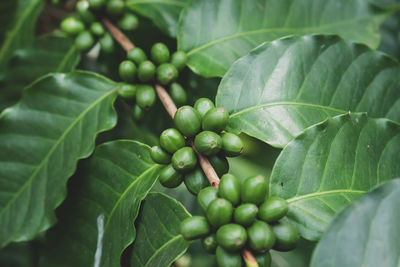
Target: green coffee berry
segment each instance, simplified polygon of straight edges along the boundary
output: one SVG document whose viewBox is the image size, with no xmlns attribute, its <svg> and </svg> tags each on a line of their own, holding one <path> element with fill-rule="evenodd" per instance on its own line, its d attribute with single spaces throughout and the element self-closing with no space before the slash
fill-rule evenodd
<svg viewBox="0 0 400 267">
<path fill-rule="evenodd" d="M 99 42 L 102 50 L 103 51 L 107 53 L 110 53 L 114 51 L 114 41 L 111 35 L 107 32 L 103 35 L 103 36 L 99 38 Z"/>
<path fill-rule="evenodd" d="M 160 84 L 165 85 L 167 85 L 172 82 L 176 80 L 178 76 L 178 72 L 176 68 L 171 64 L 167 63 L 162 63 L 162 64 L 158 66 L 156 74 L 158 80 Z"/>
<path fill-rule="evenodd" d="M 221 135 L 222 141 L 222 148 L 224 152 L 225 155 L 229 157 L 235 157 L 240 155 L 243 151 L 243 143 L 240 138 L 236 135 L 232 133 L 224 133 Z"/>
<path fill-rule="evenodd" d="M 131 99 L 136 96 L 137 87 L 136 85 L 125 83 L 120 83 L 120 85 L 118 91 L 119 95 L 123 98 L 127 99 Z"/>
<path fill-rule="evenodd" d="M 93 46 L 95 42 L 95 41 L 92 35 L 89 31 L 83 31 L 76 37 L 75 42 L 76 49 L 83 52 L 85 52 L 91 49 Z"/>
<path fill-rule="evenodd" d="M 270 267 L 272 262 L 272 260 L 271 255 L 269 251 L 266 252 L 261 254 L 256 254 L 254 255 L 258 264 L 259 264 L 259 267 Z"/>
<path fill-rule="evenodd" d="M 277 222 L 278 221 L 286 215 L 288 211 L 288 206 L 286 200 L 278 197 L 271 197 L 263 203 L 262 204 L 259 209 L 259 218 L 269 223 Z"/>
<path fill-rule="evenodd" d="M 242 267 L 242 258 L 240 253 L 230 253 L 225 250 L 220 246 L 218 246 L 216 250 L 216 257 L 217 263 L 219 267 Z"/>
<path fill-rule="evenodd" d="M 173 154 L 172 159 L 172 165 L 178 172 L 185 173 L 189 172 L 195 168 L 197 164 L 197 157 L 191 147 L 183 147 L 178 150 Z"/>
<path fill-rule="evenodd" d="M 63 31 L 68 34 L 73 35 L 79 34 L 85 30 L 85 26 L 82 21 L 79 20 L 73 17 L 68 17 L 62 21 L 60 26 Z"/>
<path fill-rule="evenodd" d="M 210 110 L 214 108 L 215 108 L 214 102 L 207 98 L 200 98 L 195 102 L 194 107 L 200 114 L 202 118 L 203 118 L 206 113 Z"/>
<path fill-rule="evenodd" d="M 87 23 L 91 23 L 95 21 L 95 15 L 90 11 L 89 6 L 89 2 L 85 0 L 83 1 L 79 1 L 76 5 L 76 9 L 81 19 Z"/>
<path fill-rule="evenodd" d="M 128 31 L 135 30 L 138 26 L 139 22 L 138 18 L 134 15 L 129 13 L 125 13 L 121 19 L 117 22 L 118 26 L 123 30 Z"/>
<path fill-rule="evenodd" d="M 144 62 L 140 63 L 138 71 L 138 77 L 141 82 L 147 82 L 151 80 L 154 76 L 156 69 L 155 65 L 150 61 L 142 61 Z"/>
<path fill-rule="evenodd" d="M 170 85 L 170 95 L 172 99 L 177 106 L 181 106 L 187 103 L 187 96 L 186 92 L 181 85 L 175 82 Z"/>
<path fill-rule="evenodd" d="M 144 110 L 141 108 L 136 104 L 134 106 L 133 104 L 132 112 L 133 118 L 137 121 L 141 120 L 144 116 Z"/>
<path fill-rule="evenodd" d="M 221 177 L 219 187 L 219 196 L 229 201 L 234 205 L 238 205 L 240 202 L 240 198 L 241 192 L 240 187 L 241 185 L 240 180 L 236 177 L 230 174 L 225 174 Z"/>
<path fill-rule="evenodd" d="M 239 224 L 244 226 L 248 226 L 252 224 L 255 220 L 257 216 L 258 211 L 258 207 L 254 204 L 250 203 L 244 203 L 237 207 L 234 212 L 234 221 Z"/>
<path fill-rule="evenodd" d="M 210 231 L 210 227 L 205 217 L 199 216 L 194 216 L 187 218 L 181 222 L 180 227 L 180 232 L 184 239 L 189 240 L 193 240 L 207 235 Z"/>
<path fill-rule="evenodd" d="M 132 61 L 139 65 L 141 63 L 147 60 L 147 56 L 146 55 L 142 49 L 137 47 L 133 47 L 127 54 L 127 58 Z"/>
<path fill-rule="evenodd" d="M 183 179 L 183 176 L 174 169 L 170 163 L 169 165 L 165 166 L 160 172 L 159 179 L 160 183 L 165 187 L 170 188 L 174 188 L 178 186 L 182 183 Z"/>
<path fill-rule="evenodd" d="M 104 0 L 88 0 L 89 2 L 89 6 L 91 9 L 98 10 L 104 7 L 106 3 L 106 1 Z"/>
<path fill-rule="evenodd" d="M 214 156 L 212 156 L 208 157 L 209 162 L 210 162 L 216 172 L 218 176 L 221 176 L 229 171 L 229 164 L 226 158 L 216 155 Z"/>
<path fill-rule="evenodd" d="M 198 193 L 197 200 L 198 203 L 203 212 L 206 213 L 209 206 L 212 201 L 218 198 L 218 190 L 215 188 L 211 186 L 209 186 L 203 189 Z"/>
<path fill-rule="evenodd" d="M 184 182 L 189 192 L 190 192 L 195 195 L 197 195 L 200 191 L 201 190 L 209 185 L 209 182 L 202 169 L 200 168 L 196 168 L 196 169 L 186 175 L 184 179 Z"/>
<path fill-rule="evenodd" d="M 203 131 L 196 135 L 194 142 L 194 146 L 196 147 L 197 151 L 203 154 L 208 156 L 215 155 L 219 152 L 222 146 L 222 141 L 221 137 L 217 134 L 213 132 L 209 131 Z"/>
<path fill-rule="evenodd" d="M 258 205 L 258 204 L 262 203 L 265 199 L 267 191 L 267 184 L 264 177 L 260 175 L 256 176 L 253 176 L 246 179 L 243 183 L 241 189 L 241 194 L 242 202 L 247 203 L 253 203 Z"/>
<path fill-rule="evenodd" d="M 123 0 L 109 0 L 106 7 L 107 13 L 112 16 L 119 16 L 123 14 L 125 8 L 125 4 Z"/>
<path fill-rule="evenodd" d="M 156 95 L 155 91 L 153 87 L 149 85 L 140 85 L 137 90 L 136 97 L 136 101 L 137 103 L 141 108 L 146 110 L 153 106 L 155 103 L 157 98 Z"/>
<path fill-rule="evenodd" d="M 186 66 L 187 58 L 186 54 L 182 51 L 177 51 L 173 53 L 171 59 L 171 64 L 173 64 L 177 69 L 179 71 L 181 70 Z"/>
<path fill-rule="evenodd" d="M 250 248 L 258 252 L 263 252 L 267 251 L 273 247 L 275 243 L 275 236 L 273 232 L 268 224 L 262 221 L 255 221 L 247 230 L 249 244 Z"/>
<path fill-rule="evenodd" d="M 172 153 L 176 152 L 179 149 L 185 146 L 185 140 L 181 133 L 177 130 L 173 128 L 170 128 L 163 131 L 160 136 L 160 143 L 161 147 L 167 151 L 167 152 Z"/>
<path fill-rule="evenodd" d="M 218 244 L 216 239 L 216 235 L 214 233 L 203 238 L 201 242 L 202 246 L 206 252 L 213 254 L 217 251 L 216 250 Z"/>
<path fill-rule="evenodd" d="M 127 82 L 133 82 L 135 79 L 136 74 L 137 70 L 136 66 L 132 61 L 126 60 L 124 61 L 122 61 L 119 66 L 119 75 L 121 78 L 123 80 Z"/>
<path fill-rule="evenodd" d="M 296 228 L 292 225 L 287 223 L 280 222 L 272 226 L 272 230 L 276 238 L 276 242 L 273 248 L 276 250 L 281 251 L 288 251 L 296 248 L 298 242 L 300 238 L 300 236 Z"/>
<path fill-rule="evenodd" d="M 153 61 L 157 64 L 160 64 L 165 63 L 169 61 L 170 53 L 168 48 L 165 44 L 161 43 L 157 43 L 153 45 L 151 49 L 151 57 Z"/>
<path fill-rule="evenodd" d="M 180 132 L 184 135 L 188 137 L 191 137 L 195 135 L 200 131 L 201 127 L 201 120 L 200 116 L 196 110 L 190 106 L 181 106 L 176 112 L 174 116 L 174 122 Z"/>
<path fill-rule="evenodd" d="M 207 209 L 207 218 L 211 225 L 217 227 L 227 224 L 231 221 L 233 213 L 233 206 L 228 200 L 220 198 L 217 198 L 212 201 L 209 205 Z"/>
<path fill-rule="evenodd" d="M 169 164 L 171 161 L 171 155 L 169 154 L 159 146 L 153 146 L 151 149 L 150 155 L 154 162 L 158 163 L 159 164 Z"/>
<path fill-rule="evenodd" d="M 231 252 L 235 252 L 239 250 L 246 244 L 247 238 L 247 233 L 244 227 L 238 224 L 226 224 L 219 228 L 216 233 L 217 243 L 227 251 Z"/>
<path fill-rule="evenodd" d="M 102 36 L 105 32 L 105 30 L 101 23 L 97 22 L 93 22 L 90 27 L 90 29 L 91 33 L 97 36 Z"/>
<path fill-rule="evenodd" d="M 202 126 L 203 130 L 213 131 L 218 133 L 225 129 L 227 125 L 229 119 L 229 115 L 227 111 L 223 108 L 221 107 L 217 107 L 219 108 L 214 108 L 209 110 L 204 116 L 202 122 Z"/>
</svg>

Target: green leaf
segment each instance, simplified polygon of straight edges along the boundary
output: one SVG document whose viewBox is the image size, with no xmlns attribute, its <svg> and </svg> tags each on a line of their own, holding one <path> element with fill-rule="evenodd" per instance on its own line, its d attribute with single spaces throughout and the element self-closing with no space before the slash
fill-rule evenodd
<svg viewBox="0 0 400 267">
<path fill-rule="evenodd" d="M 247 1 L 237 0 L 195 0 L 182 13 L 178 35 L 178 48 L 187 52 L 189 65 L 193 71 L 204 76 L 222 76 L 228 69 L 234 61 L 247 53 L 253 48 L 266 41 L 271 41 L 284 36 L 295 35 L 304 35 L 316 33 L 325 34 L 337 34 L 347 39 L 366 44 L 374 48 L 379 44 L 378 26 L 388 14 L 364 0 L 329 0 L 323 1 L 305 0 L 301 1 L 291 0 L 251 0 Z"/>
<path fill-rule="evenodd" d="M 33 42 L 35 29 L 36 20 L 42 8 L 44 1 L 40 0 L 13 0 L 17 2 L 15 6 L 11 7 L 7 2 L 12 2 L 10 1 L 1 1 L 0 7 L 1 13 L 1 18 L 6 13 L 5 19 L 9 19 L 11 15 L 7 12 L 12 12 L 13 11 L 9 9 L 15 9 L 15 13 L 13 21 L 11 27 L 7 27 L 7 31 L 8 30 L 3 39 L 3 43 L 0 49 L 0 77 L 5 67 L 12 54 L 16 49 L 29 46 Z M 0 32 L 5 30 L 3 28 Z M 1 9 L 4 7 L 6 9 Z"/>
<path fill-rule="evenodd" d="M 25 90 L 21 101 L 16 105 L 3 111 L 0 116 L 0 248 L 12 241 L 20 241 L 32 239 L 39 233 L 49 228 L 55 221 L 53 210 L 61 203 L 65 196 L 65 185 L 67 180 L 75 171 L 77 161 L 90 155 L 94 148 L 94 140 L 97 133 L 112 128 L 116 123 L 116 118 L 113 103 L 116 97 L 117 84 L 98 75 L 85 72 L 73 72 L 69 74 L 54 74 L 43 77 Z"/>
<path fill-rule="evenodd" d="M 138 214 L 140 203 L 146 196 L 156 181 L 161 166 L 154 163 L 150 156 L 150 147 L 134 141 L 113 141 L 99 146 L 92 157 L 85 162 L 72 182 L 76 182 L 71 187 L 73 191 L 60 209 L 59 224 L 49 233 L 44 266 L 119 266 L 121 254 L 126 247 L 133 242 L 135 235 L 134 222 Z"/>
<path fill-rule="evenodd" d="M 263 44 L 236 62 L 230 69 L 221 82 L 216 99 L 217 105 L 225 107 L 230 113 L 230 128 L 237 131 L 241 131 L 277 147 L 283 147 L 293 138 L 306 128 L 322 121 L 328 117 L 352 112 L 367 112 L 370 117 L 384 117 L 396 121 L 400 121 L 400 68 L 399 63 L 380 52 L 374 51 L 365 46 L 346 41 L 335 36 L 314 36 L 308 36 L 287 38 Z"/>
<path fill-rule="evenodd" d="M 375 186 L 383 182 L 400 176 L 400 125 L 385 119 L 370 119 L 363 113 L 343 115 L 328 119 L 324 122 L 309 128 L 287 145 L 280 154 L 273 169 L 270 182 L 270 193 L 287 199 L 289 206 L 288 220 L 295 224 L 304 238 L 311 240 L 318 240 L 335 214 L 347 205 Z"/>
<path fill-rule="evenodd" d="M 0 44 L 2 43 L 8 30 L 12 24 L 14 17 L 16 14 L 17 2 L 19 1 L 1 1 L 0 4 Z"/>
<path fill-rule="evenodd" d="M 399 221 L 400 219 L 400 179 L 396 179 L 388 182 L 365 195 L 342 211 L 332 222 L 313 253 L 311 267 L 327 267 L 331 266 L 352 267 L 373 267 L 377 266 L 394 267 L 399 267 L 400 235 Z"/>
<path fill-rule="evenodd" d="M 190 243 L 184 240 L 179 231 L 180 223 L 186 218 L 191 216 L 180 203 L 174 199 L 160 193 L 150 193 L 144 203 L 142 211 L 138 219 L 137 225 L 138 233 L 135 241 L 133 247 L 131 262 L 131 266 L 135 267 L 142 266 L 163 266 L 167 267 L 186 251 Z"/>
<path fill-rule="evenodd" d="M 126 5 L 132 10 L 152 20 L 154 24 L 170 36 L 175 37 L 177 33 L 177 27 L 179 16 L 182 10 L 187 4 L 188 0 L 127 0 Z"/>
<path fill-rule="evenodd" d="M 32 47 L 19 49 L 14 52 L 14 56 L 10 59 L 5 76 L 0 81 L 2 98 L 0 102 L 0 111 L 18 101 L 22 92 L 23 88 L 45 74 L 52 72 L 70 72 L 76 67 L 80 59 L 80 55 L 76 50 L 73 44 L 73 40 L 69 38 L 52 35 L 44 35 L 36 39 Z"/>
</svg>

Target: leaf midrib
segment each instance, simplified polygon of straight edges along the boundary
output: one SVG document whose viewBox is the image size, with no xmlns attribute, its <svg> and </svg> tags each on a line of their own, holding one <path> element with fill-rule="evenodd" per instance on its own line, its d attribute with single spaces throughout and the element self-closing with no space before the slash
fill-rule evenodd
<svg viewBox="0 0 400 267">
<path fill-rule="evenodd" d="M 333 108 L 328 106 L 324 106 L 316 104 L 307 103 L 301 102 L 283 101 L 281 102 L 276 102 L 259 105 L 253 106 L 243 109 L 238 112 L 234 113 L 230 115 L 230 118 L 233 118 L 245 113 L 247 113 L 258 109 L 262 109 L 262 108 L 271 106 L 288 105 L 293 105 L 310 107 L 319 109 L 323 109 L 328 110 L 342 114 L 349 112 L 341 109 Z"/>
<path fill-rule="evenodd" d="M 21 17 L 21 18 L 17 23 L 11 32 L 7 33 L 6 36 L 6 40 L 3 46 L 1 47 L 0 52 L 0 64 L 3 59 L 8 49 L 8 48 L 11 44 L 11 39 L 12 41 L 19 30 L 22 26 L 26 19 L 36 7 L 36 5 L 40 4 L 40 0 L 36 0 L 30 7 L 31 8 L 27 8 Z M 14 0 L 16 1 L 18 0 Z"/>
<path fill-rule="evenodd" d="M 287 199 L 287 203 L 289 204 L 306 199 L 322 196 L 333 194 L 349 193 L 350 194 L 363 194 L 367 192 L 362 190 L 344 189 L 339 189 L 337 190 L 333 190 L 323 191 L 307 194 Z"/>
<path fill-rule="evenodd" d="M 190 56 L 200 51 L 228 40 L 238 38 L 244 36 L 252 35 L 271 32 L 289 32 L 295 34 L 302 34 L 313 31 L 316 31 L 334 26 L 345 25 L 366 19 L 367 19 L 371 16 L 363 16 L 355 19 L 345 20 L 333 23 L 310 27 L 300 28 L 274 28 L 262 29 L 237 33 L 217 39 L 211 41 L 195 48 L 187 52 L 187 56 Z"/>
<path fill-rule="evenodd" d="M 64 140 L 67 135 L 82 118 L 93 108 L 99 103 L 111 95 L 116 91 L 118 87 L 116 86 L 111 90 L 102 96 L 94 102 L 88 106 L 88 108 L 77 117 L 71 124 L 63 133 L 58 140 L 54 144 L 41 162 L 36 169 L 26 181 L 15 194 L 8 202 L 0 212 L 0 218 L 3 214 L 8 208 L 19 196 L 24 190 L 31 182 L 36 176 L 39 171 L 41 170 L 44 165 L 49 159 L 60 143 Z"/>
<path fill-rule="evenodd" d="M 172 243 L 182 237 L 180 236 L 182 235 L 178 235 L 174 236 L 174 237 L 170 239 L 166 242 L 160 247 L 156 250 L 146 263 L 144 266 L 146 267 L 150 265 L 147 265 L 161 252 L 164 248 L 165 247 Z"/>
<path fill-rule="evenodd" d="M 75 52 L 76 51 L 75 46 L 71 46 L 71 47 L 65 55 L 60 63 L 57 68 L 56 72 L 65 71 L 64 69 L 68 59 L 70 59 Z"/>
</svg>

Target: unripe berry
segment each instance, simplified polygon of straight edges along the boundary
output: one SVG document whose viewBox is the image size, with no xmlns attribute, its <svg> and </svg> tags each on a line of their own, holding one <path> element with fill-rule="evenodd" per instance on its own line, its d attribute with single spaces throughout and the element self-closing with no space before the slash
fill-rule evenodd
<svg viewBox="0 0 400 267">
<path fill-rule="evenodd" d="M 155 162 L 159 164 L 169 164 L 171 160 L 171 155 L 169 154 L 165 151 L 159 146 L 153 146 L 151 149 L 150 155 L 154 162 Z"/>
<path fill-rule="evenodd" d="M 228 200 L 220 198 L 217 198 L 210 203 L 207 209 L 207 218 L 211 225 L 218 227 L 227 224 L 231 221 L 233 213 L 233 207 L 232 205 Z"/>
<path fill-rule="evenodd" d="M 205 217 L 199 216 L 194 216 L 187 218 L 181 222 L 180 227 L 180 232 L 184 239 L 189 240 L 193 240 L 207 235 L 210 231 L 210 227 Z"/>
<path fill-rule="evenodd" d="M 202 122 L 202 126 L 203 130 L 213 131 L 217 133 L 221 132 L 221 131 L 225 130 L 226 127 L 229 119 L 229 114 L 224 108 L 220 107 L 218 108 L 214 108 L 208 111 L 204 116 Z"/>
<path fill-rule="evenodd" d="M 196 147 L 197 151 L 203 154 L 208 156 L 215 155 L 219 152 L 222 147 L 222 141 L 221 137 L 217 134 L 213 132 L 209 131 L 203 131 L 196 135 L 194 142 L 194 146 Z"/>
<path fill-rule="evenodd" d="M 278 221 L 286 215 L 288 211 L 288 206 L 286 200 L 278 197 L 271 197 L 263 203 L 262 204 L 259 208 L 259 218 L 269 223 L 273 223 Z"/>
<path fill-rule="evenodd" d="M 225 155 L 229 157 L 235 157 L 240 155 L 243 151 L 243 143 L 240 138 L 236 135 L 232 133 L 224 133 L 221 135 L 222 141 L 222 148 L 224 152 Z"/>
<path fill-rule="evenodd" d="M 178 172 L 185 173 L 189 172 L 194 169 L 197 163 L 197 158 L 192 148 L 190 147 L 185 147 L 181 148 L 173 154 L 172 159 L 172 164 L 173 166 Z"/>
<path fill-rule="evenodd" d="M 183 179 L 183 176 L 174 169 L 171 164 L 169 164 L 162 169 L 159 176 L 159 180 L 162 185 L 168 188 L 174 188 L 178 186 L 182 183 Z"/>
<path fill-rule="evenodd" d="M 300 236 L 296 228 L 292 225 L 287 223 L 280 222 L 278 223 L 273 225 L 272 228 L 274 234 L 276 238 L 276 242 L 273 248 L 276 250 L 281 251 L 288 251 L 296 248 L 298 242 L 300 238 Z"/>
<path fill-rule="evenodd" d="M 198 193 L 197 200 L 198 203 L 203 212 L 206 213 L 209 206 L 212 201 L 218 198 L 218 190 L 215 188 L 211 186 L 209 186 L 203 189 Z"/>
<path fill-rule="evenodd" d="M 121 78 L 123 80 L 127 82 L 133 82 L 135 79 L 136 74 L 137 70 L 136 66 L 132 61 L 126 60 L 124 61 L 122 61 L 119 66 L 119 75 Z"/>
<path fill-rule="evenodd" d="M 102 51 L 104 51 L 106 53 L 112 53 L 114 50 L 114 41 L 111 35 L 107 32 L 101 37 L 100 37 L 99 41 Z"/>
<path fill-rule="evenodd" d="M 236 224 L 227 224 L 220 227 L 217 231 L 216 236 L 218 244 L 226 250 L 230 252 L 235 252 L 239 250 L 246 244 L 247 238 L 247 233 L 245 229 L 242 225 Z"/>
<path fill-rule="evenodd" d="M 181 85 L 175 82 L 170 85 L 170 95 L 176 105 L 179 106 L 185 105 L 187 101 L 187 96 L 186 92 Z"/>
<path fill-rule="evenodd" d="M 208 252 L 208 253 L 215 254 L 218 243 L 217 245 L 216 235 L 214 233 L 203 238 L 201 242 L 204 249 L 204 250 Z"/>
<path fill-rule="evenodd" d="M 134 15 L 129 13 L 125 13 L 121 19 L 117 22 L 118 25 L 122 30 L 129 31 L 136 29 L 138 26 L 139 22 L 138 18 Z"/>
<path fill-rule="evenodd" d="M 203 118 L 206 113 L 210 110 L 214 108 L 215 108 L 215 106 L 213 102 L 210 99 L 206 98 L 200 98 L 195 102 L 194 107 L 200 114 L 202 118 Z"/>
<path fill-rule="evenodd" d="M 200 168 L 196 168 L 196 169 L 186 175 L 184 179 L 184 182 L 189 192 L 190 192 L 195 195 L 197 195 L 200 191 L 201 190 L 209 185 L 209 182 L 202 169 Z"/>
<path fill-rule="evenodd" d="M 151 80 L 154 76 L 156 69 L 155 65 L 150 61 L 142 61 L 144 62 L 140 63 L 138 71 L 138 77 L 141 82 L 147 82 Z"/>
<path fill-rule="evenodd" d="M 147 60 L 147 56 L 146 55 L 142 49 L 137 47 L 133 47 L 127 54 L 127 58 L 132 61 L 139 65 L 141 63 Z"/>
<path fill-rule="evenodd" d="M 125 8 L 125 4 L 123 0 L 109 0 L 106 7 L 107 13 L 112 16 L 119 16 L 123 14 Z"/>
<path fill-rule="evenodd" d="M 155 103 L 157 98 L 156 95 L 155 91 L 153 87 L 149 85 L 140 85 L 138 88 L 136 95 L 136 101 L 137 103 L 141 108 L 146 110 L 153 106 Z"/>
<path fill-rule="evenodd" d="M 275 243 L 275 236 L 270 227 L 268 224 L 262 221 L 256 221 L 247 229 L 249 244 L 250 248 L 258 252 L 263 252 L 267 251 L 273 247 Z"/>
<path fill-rule="evenodd" d="M 159 66 L 158 67 L 156 73 L 157 79 L 161 85 L 167 85 L 176 80 L 178 76 L 178 72 L 177 70 L 172 64 L 168 63 L 164 63 Z"/>
<path fill-rule="evenodd" d="M 181 106 L 176 112 L 174 116 L 174 122 L 180 132 L 186 136 L 189 137 L 196 135 L 200 130 L 201 128 L 201 118 L 197 111 L 193 108 L 190 106 Z"/>
<path fill-rule="evenodd" d="M 246 179 L 243 183 L 241 187 L 241 198 L 243 203 L 253 203 L 257 205 L 261 203 L 265 200 L 267 192 L 267 184 L 264 177 L 260 175 L 256 176 L 253 176 Z"/>
<path fill-rule="evenodd" d="M 160 143 L 161 147 L 170 153 L 174 153 L 175 152 L 179 149 L 185 146 L 185 142 L 184 138 L 181 133 L 177 130 L 173 128 L 170 128 L 163 131 L 160 136 Z"/>
<path fill-rule="evenodd" d="M 71 35 L 75 35 L 80 33 L 84 31 L 85 27 L 83 23 L 79 20 L 73 17 L 71 17 L 64 19 L 61 23 L 61 29 L 66 33 Z"/>
<path fill-rule="evenodd" d="M 177 69 L 179 71 L 181 70 L 186 66 L 187 58 L 186 54 L 182 51 L 177 51 L 173 53 L 171 59 L 171 64 L 173 64 Z"/>
<path fill-rule="evenodd" d="M 136 85 L 125 83 L 120 83 L 120 85 L 118 91 L 119 95 L 123 98 L 127 99 L 131 99 L 135 97 L 137 89 Z"/>
<path fill-rule="evenodd" d="M 76 49 L 83 52 L 85 52 L 91 49 L 93 46 L 95 42 L 95 41 L 92 35 L 89 31 L 83 31 L 76 37 L 75 42 Z"/>
<path fill-rule="evenodd" d="M 153 45 L 151 49 L 151 57 L 153 61 L 157 64 L 160 64 L 165 63 L 169 61 L 170 53 L 168 48 L 165 44 L 161 43 L 157 43 Z"/>
</svg>

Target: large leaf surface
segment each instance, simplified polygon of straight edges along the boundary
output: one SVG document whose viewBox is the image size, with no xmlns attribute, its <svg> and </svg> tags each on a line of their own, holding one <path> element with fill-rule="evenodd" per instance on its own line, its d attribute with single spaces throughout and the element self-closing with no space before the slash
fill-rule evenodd
<svg viewBox="0 0 400 267">
<path fill-rule="evenodd" d="M 230 127 L 234 130 L 244 132 L 277 147 L 283 147 L 293 138 L 306 128 L 331 116 L 343 114 L 349 111 L 356 112 L 367 112 L 370 117 L 384 117 L 400 122 L 400 64 L 379 51 L 374 51 L 363 45 L 359 45 L 346 41 L 335 36 L 313 36 L 287 38 L 262 45 L 235 63 L 221 81 L 216 99 L 217 105 L 225 107 L 230 113 Z"/>
<path fill-rule="evenodd" d="M 7 0 L 1 1 L 0 8 L 0 15 L 2 19 L 0 21 L 10 19 L 14 11 L 12 23 L 8 24 L 6 29 L 0 29 L 0 36 L 5 31 L 2 38 L 3 42 L 0 47 L 0 77 L 8 61 L 16 49 L 29 46 L 34 41 L 34 33 L 36 21 L 37 18 L 40 13 L 44 1 L 40 0 L 13 0 L 16 2 L 13 6 L 7 2 L 12 2 L 14 1 Z"/>
<path fill-rule="evenodd" d="M 290 209 L 287 218 L 298 227 L 303 237 L 312 240 L 318 240 L 335 214 L 347 205 L 375 186 L 383 182 L 400 176 L 400 125 L 385 119 L 372 119 L 360 113 L 337 116 L 315 126 L 309 128 L 287 145 L 280 154 L 273 169 L 270 184 L 270 195 L 278 195 L 288 200 Z"/>
<path fill-rule="evenodd" d="M 177 33 L 177 27 L 179 16 L 182 10 L 187 4 L 188 0 L 127 0 L 126 5 L 132 10 L 142 15 L 151 19 L 154 23 L 158 27 L 172 37 L 175 37 Z"/>
<path fill-rule="evenodd" d="M 98 75 L 85 72 L 73 72 L 69 74 L 55 74 L 46 76 L 33 84 L 25 90 L 21 101 L 16 105 L 3 111 L 0 117 L 0 248 L 11 241 L 29 240 L 39 233 L 49 228 L 55 221 L 53 211 L 65 197 L 65 185 L 68 178 L 74 173 L 78 159 L 89 156 L 94 148 L 94 140 L 97 133 L 113 127 L 116 123 L 116 116 L 112 106 L 116 96 L 117 84 Z"/>
<path fill-rule="evenodd" d="M 172 198 L 160 193 L 150 193 L 145 201 L 137 223 L 137 236 L 133 245 L 131 264 L 132 267 L 144 266 L 149 267 L 156 266 L 160 267 L 164 266 L 167 267 L 186 251 L 190 243 L 184 240 L 179 231 L 180 223 L 190 215 L 180 203 Z"/>
<path fill-rule="evenodd" d="M 59 210 L 59 224 L 50 232 L 48 246 L 46 250 L 47 256 L 42 266 L 119 266 L 121 254 L 126 247 L 133 242 L 135 235 L 134 223 L 139 211 L 140 204 L 156 181 L 161 166 L 154 163 L 150 156 L 150 147 L 134 141 L 113 141 L 99 146 L 92 157 L 84 163 L 77 176 L 73 180 L 72 190 L 63 206 Z"/>
<path fill-rule="evenodd" d="M 387 14 L 375 7 L 365 0 L 327 0 L 323 1 L 307 0 L 300 1 L 292 0 L 195 0 L 182 13 L 178 35 L 178 48 L 188 53 L 188 64 L 195 72 L 205 76 L 222 76 L 234 61 L 244 55 L 253 48 L 266 41 L 271 41 L 287 35 L 303 35 L 316 33 L 325 34 L 337 34 L 347 39 L 366 44 L 375 48 L 379 43 L 378 27 Z"/>
<path fill-rule="evenodd" d="M 366 194 L 348 207 L 334 219 L 314 251 L 311 267 L 332 267 L 336 266 L 345 267 L 373 267 L 377 266 L 388 267 L 399 267 L 400 235 L 399 221 L 400 219 L 400 179 L 395 179 Z"/>
<path fill-rule="evenodd" d="M 24 87 L 28 85 L 38 78 L 50 72 L 70 72 L 75 68 L 79 61 L 80 55 L 76 50 L 73 44 L 73 40 L 69 38 L 51 35 L 45 35 L 36 39 L 33 46 L 31 47 L 19 49 L 15 51 L 7 66 L 6 75 L 1 78 L 0 76 L 0 92 L 1 96 L 0 105 L 0 111 L 18 101 Z"/>
</svg>

